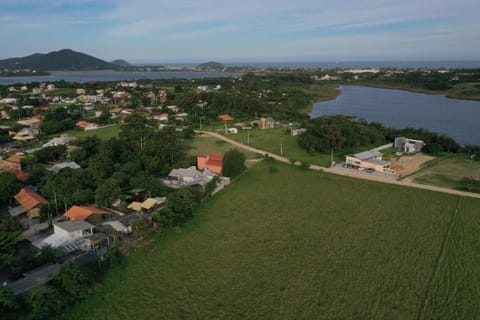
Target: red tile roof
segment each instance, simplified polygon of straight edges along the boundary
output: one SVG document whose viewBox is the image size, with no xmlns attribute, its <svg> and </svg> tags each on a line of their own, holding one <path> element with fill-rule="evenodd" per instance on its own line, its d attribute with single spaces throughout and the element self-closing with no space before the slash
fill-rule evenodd
<svg viewBox="0 0 480 320">
<path fill-rule="evenodd" d="M 209 160 L 207 161 L 223 161 L 223 155 L 221 154 L 211 154 L 208 156 Z"/>
<path fill-rule="evenodd" d="M 95 214 L 110 214 L 106 211 L 95 207 L 83 206 L 72 206 L 64 215 L 64 216 L 74 220 L 83 220 L 87 219 L 90 215 Z"/>
<path fill-rule="evenodd" d="M 202 170 L 206 168 L 211 171 L 215 173 L 220 174 L 222 173 L 223 163 L 223 155 L 219 154 L 212 154 L 205 157 L 201 156 L 197 156 L 197 166 L 199 170 Z"/>
<path fill-rule="evenodd" d="M 22 182 L 26 182 L 31 176 L 31 174 L 30 173 L 26 173 L 21 171 L 15 171 L 14 173 L 18 180 Z"/>
<path fill-rule="evenodd" d="M 78 121 L 76 124 L 76 126 L 85 128 L 86 127 L 90 124 L 89 122 L 85 121 Z"/>
<path fill-rule="evenodd" d="M 19 193 L 15 196 L 16 201 L 26 209 L 29 210 L 34 208 L 42 204 L 48 204 L 48 201 L 45 199 L 39 194 L 33 190 L 32 189 L 22 188 Z"/>
<path fill-rule="evenodd" d="M 25 156 L 18 155 L 17 154 L 13 155 L 6 159 L 6 161 L 8 161 L 16 163 L 21 163 L 21 159 Z"/>
<path fill-rule="evenodd" d="M 225 114 L 224 115 L 220 115 L 217 117 L 221 120 L 226 121 L 231 121 L 235 119 L 229 115 Z"/>
</svg>

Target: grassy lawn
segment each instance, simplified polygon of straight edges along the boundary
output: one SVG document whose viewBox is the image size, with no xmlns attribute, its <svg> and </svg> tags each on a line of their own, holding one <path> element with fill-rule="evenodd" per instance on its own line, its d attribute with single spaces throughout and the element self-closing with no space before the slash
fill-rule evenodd
<svg viewBox="0 0 480 320">
<path fill-rule="evenodd" d="M 238 181 L 205 203 L 185 227 L 156 240 L 149 248 L 132 253 L 122 266 L 112 268 L 93 294 L 66 315 L 65 319 L 371 319 L 471 319 L 478 316 L 478 300 L 480 276 L 478 234 L 480 227 L 478 216 L 480 201 L 443 194 L 360 180 L 304 170 L 282 164 L 265 161 L 252 169 Z M 455 215 L 450 238 L 446 236 Z M 424 306 L 425 297 L 430 303 Z"/>
<path fill-rule="evenodd" d="M 75 88 L 58 88 L 54 90 L 49 92 L 50 95 L 55 96 L 62 96 L 73 97 L 77 96 Z"/>
<path fill-rule="evenodd" d="M 228 137 L 242 143 L 247 144 L 248 136 L 249 134 L 249 144 L 250 146 L 283 156 L 291 160 L 300 161 L 323 166 L 329 166 L 330 162 L 330 154 L 322 154 L 318 153 L 314 154 L 309 153 L 298 145 L 297 141 L 298 137 L 291 136 L 289 132 L 286 128 L 277 128 L 275 129 L 253 129 L 248 133 L 245 131 L 239 131 L 239 134 L 229 134 Z M 283 145 L 283 154 L 281 154 L 281 142 Z"/>
<path fill-rule="evenodd" d="M 423 315 L 423 319 L 471 319 L 478 318 L 478 298 L 480 295 L 480 288 L 476 285 L 472 285 L 479 282 L 478 267 L 478 260 L 480 256 L 480 252 L 478 244 L 478 236 L 480 229 L 478 214 L 480 206 L 478 202 L 473 199 L 463 199 L 458 208 L 458 215 L 455 220 L 449 240 L 445 249 L 445 254 L 442 262 L 439 266 L 438 272 L 433 280 L 430 290 L 429 302 L 424 309 Z"/>
<path fill-rule="evenodd" d="M 477 83 L 468 83 L 456 84 L 451 90 L 450 88 L 447 92 L 447 97 L 458 98 L 469 99 L 480 100 L 480 82 L 475 82 Z"/>
<path fill-rule="evenodd" d="M 116 125 L 117 126 L 112 126 L 95 130 L 88 131 L 84 131 L 81 129 L 75 129 L 63 132 L 62 134 L 66 134 L 80 138 L 84 138 L 93 136 L 97 136 L 100 140 L 105 141 L 118 136 L 120 132 L 120 126 Z M 56 134 L 52 136 L 57 136 L 60 134 Z"/>
<path fill-rule="evenodd" d="M 451 157 L 434 162 L 433 166 L 428 166 L 415 175 L 413 181 L 418 183 L 449 188 L 453 189 L 457 188 L 461 179 L 466 178 L 480 179 L 480 163 L 462 158 L 458 157 Z"/>
<path fill-rule="evenodd" d="M 203 135 L 196 135 L 192 142 L 191 147 L 188 154 L 195 155 L 205 155 L 213 153 L 218 153 L 223 154 L 233 148 L 232 145 L 227 142 L 209 136 Z M 241 149 L 238 150 L 244 153 L 247 159 L 253 159 L 258 158 L 256 154 Z"/>
<path fill-rule="evenodd" d="M 301 83 L 295 84 L 289 83 L 285 85 L 279 86 L 285 90 L 299 90 L 304 92 L 312 97 L 312 101 L 310 105 L 306 108 L 305 112 L 311 112 L 313 109 L 314 103 L 336 99 L 341 92 L 338 88 L 338 83 L 334 82 L 328 82 L 323 81 L 310 84 L 305 84 Z"/>
<path fill-rule="evenodd" d="M 289 159 L 327 167 L 330 165 L 331 157 L 331 153 L 310 153 L 299 146 L 297 141 L 298 137 L 291 136 L 289 131 L 285 128 L 277 128 L 273 129 L 252 129 L 249 134 L 250 146 L 271 152 L 281 156 L 280 147 L 283 142 L 283 156 Z M 369 149 L 371 147 L 366 147 L 359 150 L 344 150 L 340 152 L 334 152 L 333 160 L 337 162 L 344 161 L 344 156 L 347 154 Z M 239 142 L 247 144 L 247 131 L 239 131 L 239 134 L 229 134 L 228 137 Z"/>
</svg>

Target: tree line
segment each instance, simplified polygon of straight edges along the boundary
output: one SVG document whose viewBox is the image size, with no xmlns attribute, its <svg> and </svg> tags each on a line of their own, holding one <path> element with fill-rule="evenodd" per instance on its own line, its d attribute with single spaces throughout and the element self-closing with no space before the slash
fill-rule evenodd
<svg viewBox="0 0 480 320">
<path fill-rule="evenodd" d="M 429 154 L 438 155 L 443 152 L 456 153 L 462 152 L 474 155 L 472 158 L 480 158 L 480 148 L 475 146 L 468 146 L 462 147 L 453 139 L 445 135 L 438 134 L 424 129 L 410 128 L 398 129 L 387 127 L 380 123 L 376 122 L 370 122 L 350 116 L 338 115 L 332 116 L 324 116 L 316 118 L 304 123 L 308 130 L 305 134 L 299 137 L 298 142 L 301 147 L 311 152 L 325 152 L 357 149 L 360 147 L 371 147 L 394 141 L 396 137 L 407 137 L 412 139 L 423 140 L 426 144 L 423 151 Z"/>
</svg>

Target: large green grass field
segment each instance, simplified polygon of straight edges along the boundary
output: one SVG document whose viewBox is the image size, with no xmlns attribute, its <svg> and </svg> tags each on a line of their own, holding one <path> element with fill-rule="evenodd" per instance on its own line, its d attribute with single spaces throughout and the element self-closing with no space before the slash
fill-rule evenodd
<svg viewBox="0 0 480 320">
<path fill-rule="evenodd" d="M 273 129 L 254 129 L 247 133 L 246 131 L 240 130 L 238 134 L 228 134 L 227 137 L 242 143 L 247 144 L 248 140 L 250 146 L 283 156 L 291 160 L 304 162 L 311 164 L 328 167 L 331 161 L 331 154 L 327 153 L 322 153 L 316 152 L 310 153 L 298 145 L 298 136 L 291 136 L 290 131 L 285 128 L 277 128 Z M 344 161 L 344 156 L 347 154 L 360 151 L 361 150 L 344 150 L 341 152 L 334 152 L 333 156 L 333 160 L 337 162 Z M 363 149 L 367 150 L 368 148 Z"/>
<path fill-rule="evenodd" d="M 414 182 L 430 185 L 454 189 L 458 187 L 460 182 L 464 178 L 470 178 L 480 180 L 480 162 L 469 160 L 459 157 L 450 157 L 448 158 L 440 159 L 434 162 L 433 165 L 427 167 L 414 175 Z"/>
<path fill-rule="evenodd" d="M 207 155 L 213 153 L 218 153 L 223 154 L 233 148 L 231 144 L 222 140 L 217 139 L 210 136 L 204 135 L 196 135 L 192 141 L 191 146 L 190 144 L 189 154 L 194 155 Z M 240 149 L 241 152 L 244 153 L 247 159 L 253 159 L 257 158 L 256 154 Z"/>
<path fill-rule="evenodd" d="M 121 128 L 117 125 L 113 126 L 111 126 L 94 130 L 86 131 L 85 131 L 81 129 L 75 129 L 64 132 L 61 134 L 66 134 L 80 138 L 84 138 L 93 136 L 97 136 L 100 140 L 105 141 L 106 141 L 112 138 L 118 137 Z M 58 134 L 57 135 L 53 135 L 53 136 L 57 136 Z"/>
<path fill-rule="evenodd" d="M 65 319 L 349 319 L 476 319 L 479 313 L 480 247 L 478 239 L 480 232 L 480 201 L 473 199 L 303 170 L 292 166 L 264 161 L 253 168 L 239 180 L 203 204 L 194 217 L 183 229 L 173 231 L 127 257 L 124 265 L 112 268 L 86 300 L 65 315 Z"/>
</svg>

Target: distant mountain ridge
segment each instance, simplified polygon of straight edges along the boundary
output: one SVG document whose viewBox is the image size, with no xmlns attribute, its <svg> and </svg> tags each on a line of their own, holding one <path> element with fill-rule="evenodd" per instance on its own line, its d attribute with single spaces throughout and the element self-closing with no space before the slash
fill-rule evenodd
<svg viewBox="0 0 480 320">
<path fill-rule="evenodd" d="M 64 49 L 59 51 L 54 51 L 49 53 L 43 54 L 38 53 L 23 57 L 12 58 L 0 60 L 0 68 L 13 70 L 14 69 L 30 69 L 44 71 L 73 70 L 97 70 L 116 69 L 120 67 L 115 64 L 107 62 L 98 58 L 79 52 L 74 51 L 70 49 Z"/>
<path fill-rule="evenodd" d="M 126 61 L 121 59 L 118 59 L 111 62 L 111 63 L 119 67 L 125 68 L 134 67 Z"/>
<path fill-rule="evenodd" d="M 197 65 L 197 68 L 204 69 L 222 69 L 225 67 L 224 64 L 217 62 L 209 61 L 211 62 L 208 62 Z"/>
</svg>

